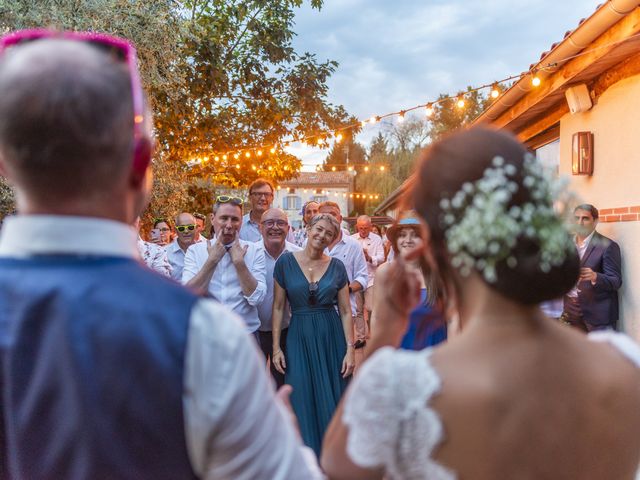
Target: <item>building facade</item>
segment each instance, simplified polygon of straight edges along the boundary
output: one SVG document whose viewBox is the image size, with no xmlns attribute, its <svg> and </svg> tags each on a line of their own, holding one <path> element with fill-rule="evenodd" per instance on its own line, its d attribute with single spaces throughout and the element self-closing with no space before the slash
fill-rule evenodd
<svg viewBox="0 0 640 480">
<path fill-rule="evenodd" d="M 347 216 L 353 207 L 353 201 L 351 197 L 353 190 L 353 178 L 350 172 L 343 171 L 341 172 L 300 172 L 296 178 L 280 183 L 277 188 L 273 205 L 283 209 L 289 217 L 290 223 L 293 227 L 298 228 L 302 227 L 302 206 L 307 202 L 312 200 L 317 202 L 330 201 L 336 202 L 340 206 L 343 216 Z"/>
</svg>

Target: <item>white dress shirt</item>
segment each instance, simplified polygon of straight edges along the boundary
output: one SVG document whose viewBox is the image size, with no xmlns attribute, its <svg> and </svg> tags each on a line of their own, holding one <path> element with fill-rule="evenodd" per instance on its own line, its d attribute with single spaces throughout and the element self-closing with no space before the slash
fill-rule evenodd
<svg viewBox="0 0 640 480">
<path fill-rule="evenodd" d="M 371 261 L 367 261 L 365 256 L 365 261 L 367 262 L 368 276 L 369 278 L 367 288 L 373 287 L 374 282 L 375 272 L 380 264 L 384 263 L 384 248 L 382 240 L 380 236 L 372 232 L 370 232 L 368 236 L 363 239 L 358 232 L 350 236 L 360 244 L 363 251 L 366 250 L 367 254 L 371 257 Z"/>
<path fill-rule="evenodd" d="M 209 284 L 208 290 L 212 297 L 229 308 L 243 319 L 250 333 L 255 332 L 260 326 L 258 315 L 257 306 L 264 300 L 266 292 L 266 272 L 264 251 L 258 248 L 256 243 L 239 240 L 241 247 L 248 246 L 244 259 L 246 266 L 257 282 L 256 288 L 250 296 L 244 296 L 236 268 L 233 264 L 229 251 L 224 255 L 217 265 Z M 186 252 L 182 277 L 182 283 L 185 284 L 195 276 L 202 268 L 208 257 L 207 242 L 202 242 L 192 245 Z M 217 240 L 215 236 L 210 242 L 212 246 Z"/>
<path fill-rule="evenodd" d="M 594 235 L 595 229 L 590 235 L 585 238 L 582 244 L 578 244 L 577 237 L 574 238 L 574 242 L 579 256 L 579 259 L 582 260 L 585 254 L 590 242 Z M 578 298 L 579 291 L 578 286 L 578 282 L 566 295 L 573 298 Z"/>
<path fill-rule="evenodd" d="M 242 221 L 242 225 L 240 230 L 239 237 L 242 240 L 253 242 L 262 242 L 262 235 L 259 227 L 259 223 L 253 222 L 250 217 L 250 213 L 248 213 L 243 216 Z M 295 243 L 294 236 L 290 228 L 285 240 L 291 243 Z"/>
<path fill-rule="evenodd" d="M 272 311 L 274 296 L 274 276 L 273 278 L 275 264 L 278 258 L 274 258 L 270 255 L 263 242 L 261 242 L 257 245 L 264 251 L 266 267 L 266 282 L 267 288 L 265 297 L 262 303 L 258 307 L 258 313 L 261 324 L 260 331 L 272 331 Z M 285 300 L 283 319 L 281 325 L 281 329 L 288 328 L 291 315 L 289 305 L 287 300 Z M 293 243 L 285 241 L 285 246 L 281 255 L 286 252 L 292 252 L 299 251 L 302 249 Z"/>
<path fill-rule="evenodd" d="M 180 246 L 178 242 L 177 238 L 165 247 L 169 263 L 171 267 L 171 277 L 177 281 L 180 282 L 182 278 L 182 273 L 184 266 L 185 251 Z M 204 237 L 200 236 L 200 238 L 193 243 L 207 242 Z"/>
<path fill-rule="evenodd" d="M 209 299 L 200 299 L 191 311 L 185 359 L 183 399 L 186 439 L 189 456 L 195 473 L 204 479 L 310 479 L 323 478 L 312 451 L 301 444 L 289 421 L 287 413 L 275 398 L 272 384 L 264 370 L 264 360 L 246 331 L 240 319 L 225 307 Z M 137 258 L 136 231 L 130 226 L 110 220 L 82 217 L 33 215 L 7 218 L 0 233 L 0 257 L 26 258 L 40 254 L 98 255 Z"/>
<path fill-rule="evenodd" d="M 345 235 L 343 230 L 342 237 L 331 250 L 325 248 L 325 253 L 331 257 L 342 261 L 347 271 L 349 282 L 357 281 L 363 288 L 367 287 L 369 281 L 368 276 L 367 263 L 363 252 L 359 243 L 348 235 Z M 356 303 L 355 292 L 350 295 L 352 315 L 356 317 Z"/>
</svg>

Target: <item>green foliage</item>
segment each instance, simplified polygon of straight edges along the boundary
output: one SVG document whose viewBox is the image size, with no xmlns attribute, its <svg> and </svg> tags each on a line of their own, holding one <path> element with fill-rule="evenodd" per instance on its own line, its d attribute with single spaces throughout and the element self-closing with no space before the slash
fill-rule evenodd
<svg viewBox="0 0 640 480">
<path fill-rule="evenodd" d="M 469 124 L 482 113 L 491 102 L 481 91 L 471 91 L 472 87 L 468 87 L 464 98 L 465 104 L 462 109 L 457 106 L 457 99 L 450 99 L 442 100 L 447 97 L 443 93 L 437 98 L 442 101 L 434 105 L 434 113 L 430 121 L 431 126 L 430 131 L 430 141 L 436 141 L 447 133 Z"/>
<path fill-rule="evenodd" d="M 50 26 L 62 29 L 102 31 L 131 39 L 137 45 L 143 81 L 153 106 L 158 149 L 155 161 L 155 177 L 153 197 L 149 211 L 157 215 L 171 215 L 181 210 L 194 210 L 201 200 L 199 192 L 203 184 L 223 186 L 207 188 L 212 192 L 217 188 L 236 188 L 249 183 L 260 175 L 277 181 L 291 178 L 300 167 L 300 160 L 279 148 L 271 155 L 270 149 L 290 136 L 298 137 L 319 131 L 331 131 L 354 121 L 341 106 L 333 106 L 326 100 L 328 79 L 338 65 L 332 61 L 319 61 L 313 54 L 296 52 L 292 46 L 294 9 L 302 4 L 303 0 L 199 0 L 184 1 L 163 0 L 3 0 L 0 4 L 0 32 L 14 29 Z M 248 158 L 243 151 L 236 159 L 231 152 L 224 161 L 221 153 L 255 145 L 266 145 L 260 157 L 252 150 Z M 311 0 L 312 7 L 320 9 L 322 0 Z"/>
</svg>

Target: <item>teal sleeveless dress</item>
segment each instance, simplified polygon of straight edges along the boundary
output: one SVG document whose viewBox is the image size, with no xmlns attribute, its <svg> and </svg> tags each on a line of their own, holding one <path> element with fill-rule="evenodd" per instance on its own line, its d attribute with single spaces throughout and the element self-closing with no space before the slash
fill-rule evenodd
<svg viewBox="0 0 640 480">
<path fill-rule="evenodd" d="M 285 382 L 293 387 L 291 402 L 298 421 L 304 443 L 320 455 L 323 436 L 343 393 L 347 387 L 348 379 L 343 379 L 340 372 L 346 352 L 346 341 L 341 320 L 336 310 L 338 291 L 349 283 L 347 273 L 342 261 L 332 258 L 326 271 L 319 281 L 314 301 L 309 301 L 310 295 L 309 284 L 293 254 L 288 252 L 280 256 L 275 265 L 274 278 L 286 292 L 292 314 L 287 336 Z"/>
</svg>

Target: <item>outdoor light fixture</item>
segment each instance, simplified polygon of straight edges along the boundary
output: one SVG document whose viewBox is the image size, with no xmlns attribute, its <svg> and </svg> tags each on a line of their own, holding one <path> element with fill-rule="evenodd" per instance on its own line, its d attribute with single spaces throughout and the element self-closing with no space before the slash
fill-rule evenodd
<svg viewBox="0 0 640 480">
<path fill-rule="evenodd" d="M 594 163 L 594 136 L 592 132 L 584 131 L 586 132 L 577 132 L 572 135 L 572 175 L 593 175 Z"/>
</svg>

